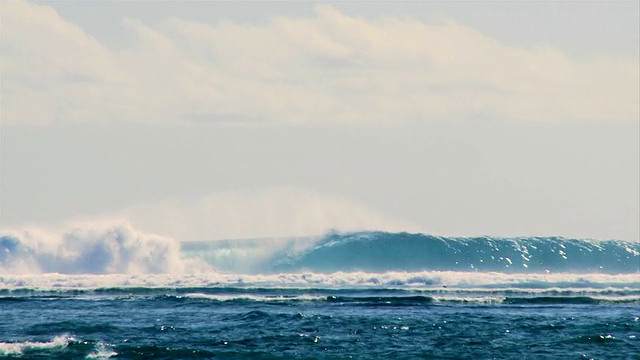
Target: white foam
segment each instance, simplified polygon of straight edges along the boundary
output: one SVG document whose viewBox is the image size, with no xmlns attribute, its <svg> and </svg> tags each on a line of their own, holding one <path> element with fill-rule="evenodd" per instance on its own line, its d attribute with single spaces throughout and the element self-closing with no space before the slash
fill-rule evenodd
<svg viewBox="0 0 640 360">
<path fill-rule="evenodd" d="M 0 230 L 0 274 L 73 273 L 109 274 L 114 273 L 180 273 L 212 270 L 202 260 L 182 258 L 179 242 L 171 238 L 145 233 L 135 230 L 125 221 L 96 222 L 71 225 L 63 229 L 41 229 L 31 228 L 24 230 Z"/>
<path fill-rule="evenodd" d="M 0 355 L 9 356 L 19 356 L 24 355 L 25 352 L 31 350 L 43 350 L 55 348 L 64 348 L 75 338 L 65 335 L 57 336 L 48 342 L 34 342 L 28 341 L 11 343 L 13 342 L 0 342 Z"/>
<path fill-rule="evenodd" d="M 86 359 L 107 359 L 113 356 L 118 355 L 118 353 L 114 351 L 106 344 L 102 342 L 99 342 L 93 352 L 89 353 L 86 357 Z"/>
<path fill-rule="evenodd" d="M 640 289 L 640 277 L 636 274 L 617 274 L 531 273 L 526 274 L 438 271 L 423 271 L 421 272 L 394 272 L 378 273 L 356 272 L 317 273 L 241 274 L 206 272 L 191 274 L 140 274 L 136 275 L 118 274 L 104 274 L 100 275 L 84 274 L 58 274 L 16 275 L 12 274 L 0 276 L 0 289 L 24 289 L 47 290 L 84 289 L 131 287 L 168 288 L 212 287 L 317 288 L 355 288 L 362 287 L 428 289 L 448 288 L 479 289 L 539 288 L 544 289 L 601 289 L 606 288 L 625 289 Z"/>
</svg>

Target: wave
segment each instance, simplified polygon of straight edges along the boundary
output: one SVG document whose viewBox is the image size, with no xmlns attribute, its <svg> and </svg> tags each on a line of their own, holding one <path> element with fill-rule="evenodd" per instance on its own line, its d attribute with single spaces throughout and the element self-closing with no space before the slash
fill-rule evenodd
<svg viewBox="0 0 640 360">
<path fill-rule="evenodd" d="M 186 259 L 180 251 L 180 243 L 173 239 L 137 231 L 124 221 L 113 223 L 99 223 L 78 225 L 62 231 L 45 231 L 36 229 L 0 232 L 0 274 L 41 273 L 86 274 L 138 273 L 177 273 L 210 270 L 209 266 L 197 259 Z"/>
<path fill-rule="evenodd" d="M 83 341 L 71 335 L 66 334 L 57 336 L 49 341 L 30 341 L 0 342 L 0 356 L 15 357 L 40 358 L 75 358 L 98 359 L 106 359 L 119 354 L 112 350 L 111 346 L 102 342 Z M 89 353 L 83 356 L 88 350 Z"/>
<path fill-rule="evenodd" d="M 0 342 L 0 355 L 9 356 L 21 356 L 27 353 L 35 351 L 40 351 L 67 347 L 76 338 L 66 335 L 60 335 L 62 336 L 57 336 L 50 341 L 40 342 L 25 341 L 23 342 Z"/>
<path fill-rule="evenodd" d="M 527 273 L 541 272 L 628 273 L 640 272 L 640 244 L 621 241 L 580 240 L 557 237 L 530 237 L 508 238 L 477 237 L 471 238 L 441 237 L 421 234 L 374 232 L 356 232 L 352 233 L 330 233 L 320 239 L 306 238 L 276 242 L 272 240 L 248 240 L 183 243 L 183 252 L 191 256 L 203 258 L 217 268 L 235 272 L 239 270 L 262 273 L 312 271 L 329 273 L 343 271 L 385 272 L 390 271 L 465 271 Z M 246 258 L 254 259 L 248 267 Z"/>
<path fill-rule="evenodd" d="M 467 238 L 441 237 L 422 234 L 377 232 L 331 233 L 317 237 L 235 240 L 196 242 L 180 242 L 174 239 L 138 231 L 125 222 L 78 224 L 63 231 L 43 231 L 34 229 L 0 232 L 0 274 L 56 273 L 65 274 L 168 274 L 208 272 L 243 274 L 276 274 L 358 272 L 372 273 L 433 271 L 522 273 L 581 273 L 628 274 L 640 272 L 640 243 L 543 237 L 498 238 L 486 237 Z M 425 284 L 434 280 L 415 277 L 406 281 Z"/>
<path fill-rule="evenodd" d="M 636 297 L 627 297 L 618 299 L 604 298 L 599 298 L 584 296 L 572 296 L 566 297 L 560 296 L 558 297 L 546 296 L 540 297 L 508 297 L 503 300 L 503 303 L 519 305 L 560 305 L 569 304 L 590 305 L 602 303 L 640 303 L 640 298 Z"/>
</svg>

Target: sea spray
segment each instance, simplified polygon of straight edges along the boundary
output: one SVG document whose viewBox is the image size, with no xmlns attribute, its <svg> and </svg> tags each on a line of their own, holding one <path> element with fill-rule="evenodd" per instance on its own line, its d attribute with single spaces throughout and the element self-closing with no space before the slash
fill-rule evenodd
<svg viewBox="0 0 640 360">
<path fill-rule="evenodd" d="M 122 273 L 175 273 L 204 271 L 212 269 L 202 261 L 195 259 L 185 259 L 180 251 L 180 242 L 170 238 L 136 231 L 127 222 L 113 222 L 109 223 L 87 223 L 76 225 L 62 231 L 34 229 L 0 232 L 0 273 L 14 274 L 19 273 L 107 274 Z"/>
</svg>

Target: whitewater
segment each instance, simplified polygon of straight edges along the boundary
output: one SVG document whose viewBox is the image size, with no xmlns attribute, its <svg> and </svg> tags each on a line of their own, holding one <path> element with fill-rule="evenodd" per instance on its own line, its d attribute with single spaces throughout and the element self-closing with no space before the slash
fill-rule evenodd
<svg viewBox="0 0 640 360">
<path fill-rule="evenodd" d="M 640 243 L 613 240 L 573 239 L 558 237 L 446 237 L 417 233 L 365 231 L 355 232 L 331 232 L 317 236 L 219 240 L 190 242 L 138 231 L 125 222 L 73 226 L 59 230 L 25 229 L 0 231 L 0 357 L 43 358 L 108 358 L 141 359 L 151 358 L 352 359 L 469 359 L 640 359 Z"/>
</svg>

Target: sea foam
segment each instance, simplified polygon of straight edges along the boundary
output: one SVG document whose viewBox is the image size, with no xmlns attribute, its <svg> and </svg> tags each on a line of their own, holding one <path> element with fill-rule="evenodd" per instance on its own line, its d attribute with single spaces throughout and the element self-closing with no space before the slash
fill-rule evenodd
<svg viewBox="0 0 640 360">
<path fill-rule="evenodd" d="M 46 342 L 34 342 L 30 341 L 18 342 L 0 342 L 0 355 L 9 356 L 22 356 L 26 352 L 32 350 L 44 350 L 56 348 L 63 348 L 69 345 L 70 342 L 74 340 L 74 338 L 67 335 L 60 335 L 62 336 L 57 336 L 50 341 Z"/>
</svg>

